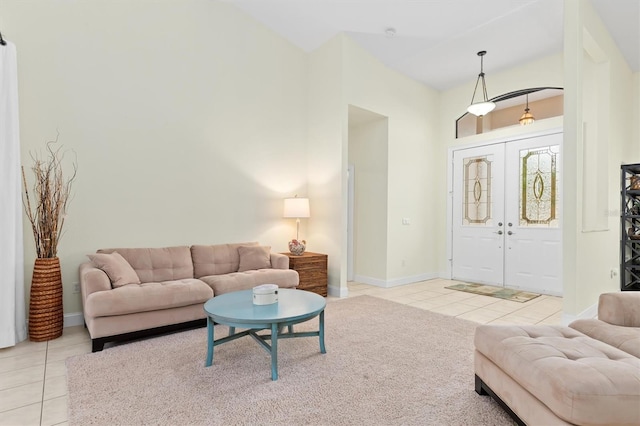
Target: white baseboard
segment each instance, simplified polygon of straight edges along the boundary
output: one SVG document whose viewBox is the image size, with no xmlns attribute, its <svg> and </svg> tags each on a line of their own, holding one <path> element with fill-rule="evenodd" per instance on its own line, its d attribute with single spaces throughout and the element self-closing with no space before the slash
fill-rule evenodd
<svg viewBox="0 0 640 426">
<path fill-rule="evenodd" d="M 76 313 L 64 314 L 63 323 L 63 328 L 84 325 L 84 318 L 82 312 L 78 312 Z M 28 329 L 28 317 L 25 320 Z"/>
<path fill-rule="evenodd" d="M 592 319 L 597 317 L 598 309 L 598 305 L 597 303 L 582 311 L 579 315 L 574 315 L 568 314 L 563 312 L 561 320 L 561 324 L 565 326 L 578 319 Z"/>
<path fill-rule="evenodd" d="M 348 288 L 346 287 L 338 287 L 329 285 L 328 288 L 328 295 L 331 296 L 343 298 L 348 296 Z"/>
<path fill-rule="evenodd" d="M 381 280 L 376 278 L 358 275 L 354 275 L 354 281 L 357 282 L 384 288 L 389 288 L 433 279 L 438 278 L 439 275 L 436 273 L 430 273 L 426 274 L 422 274 L 414 276 L 406 277 L 399 278 L 391 280 Z"/>
<path fill-rule="evenodd" d="M 82 312 L 78 312 L 76 313 L 64 314 L 64 323 L 63 327 L 69 327 L 83 325 L 84 323 L 83 313 Z"/>
</svg>

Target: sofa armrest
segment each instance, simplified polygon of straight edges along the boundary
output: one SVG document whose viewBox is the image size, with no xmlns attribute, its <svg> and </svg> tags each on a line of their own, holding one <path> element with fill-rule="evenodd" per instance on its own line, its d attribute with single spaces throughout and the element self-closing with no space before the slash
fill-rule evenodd
<svg viewBox="0 0 640 426">
<path fill-rule="evenodd" d="M 101 291 L 108 291 L 112 289 L 110 280 L 106 273 L 100 269 L 96 268 L 90 263 L 84 263 L 79 266 L 80 286 L 83 306 L 84 306 L 87 298 L 90 294 Z"/>
<path fill-rule="evenodd" d="M 600 294 L 598 308 L 598 319 L 610 324 L 629 327 L 640 327 L 640 292 L 626 291 L 628 292 L 617 292 Z"/>
<path fill-rule="evenodd" d="M 270 257 L 271 265 L 273 269 L 289 269 L 289 260 L 288 256 L 278 253 L 270 253 Z"/>
</svg>

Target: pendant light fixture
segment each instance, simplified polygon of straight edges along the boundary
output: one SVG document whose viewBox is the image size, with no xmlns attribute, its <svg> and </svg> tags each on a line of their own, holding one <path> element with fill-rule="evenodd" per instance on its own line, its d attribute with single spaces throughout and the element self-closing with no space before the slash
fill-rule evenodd
<svg viewBox="0 0 640 426">
<path fill-rule="evenodd" d="M 526 95 L 526 104 L 525 113 L 520 117 L 519 121 L 521 125 L 526 125 L 533 124 L 535 120 L 535 118 L 530 112 L 529 106 L 528 103 L 528 92 Z"/>
<path fill-rule="evenodd" d="M 481 116 L 485 115 L 491 111 L 496 107 L 495 103 L 488 100 L 485 79 L 485 75 L 483 71 L 483 56 L 488 52 L 484 51 L 481 51 L 476 54 L 480 56 L 481 62 L 481 70 L 478 76 L 474 90 L 471 103 L 467 109 L 468 112 L 472 114 L 477 116 Z M 476 92 L 480 81 L 482 81 L 482 91 L 483 97 L 482 101 L 474 103 Z"/>
</svg>

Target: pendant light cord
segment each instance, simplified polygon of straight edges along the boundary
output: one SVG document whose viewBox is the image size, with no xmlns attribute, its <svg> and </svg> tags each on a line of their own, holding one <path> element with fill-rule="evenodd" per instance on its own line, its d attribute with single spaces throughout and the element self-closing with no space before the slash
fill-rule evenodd
<svg viewBox="0 0 640 426">
<path fill-rule="evenodd" d="M 482 80 L 483 102 L 487 102 L 488 98 L 485 79 L 485 74 L 483 70 L 483 57 L 486 53 L 486 51 L 480 51 L 482 52 L 478 52 L 478 56 L 480 56 L 481 60 L 481 70 L 478 76 L 472 97 L 471 104 L 475 103 L 474 102 L 475 96 L 479 82 Z"/>
</svg>

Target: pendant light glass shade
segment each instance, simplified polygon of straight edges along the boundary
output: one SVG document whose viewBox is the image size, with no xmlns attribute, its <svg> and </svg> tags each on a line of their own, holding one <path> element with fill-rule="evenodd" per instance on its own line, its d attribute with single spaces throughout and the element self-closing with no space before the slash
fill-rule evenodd
<svg viewBox="0 0 640 426">
<path fill-rule="evenodd" d="M 535 117 L 527 110 L 525 110 L 525 113 L 520 117 L 519 121 L 521 125 L 526 125 L 533 124 L 535 120 Z"/>
<path fill-rule="evenodd" d="M 495 103 L 488 100 L 487 92 L 486 88 L 485 75 L 483 71 L 483 56 L 488 52 L 484 51 L 481 51 L 476 54 L 481 57 L 481 70 L 478 76 L 474 90 L 472 98 L 471 103 L 467 109 L 468 112 L 472 114 L 477 116 L 481 116 L 485 115 L 490 112 L 496 107 Z M 482 100 L 478 102 L 474 102 L 478 86 L 481 81 L 482 83 L 482 92 L 483 96 Z"/>
<path fill-rule="evenodd" d="M 521 125 L 527 125 L 532 124 L 535 122 L 535 118 L 530 112 L 530 110 L 528 104 L 528 93 L 526 96 L 526 104 L 525 113 L 520 117 L 519 121 Z"/>
<path fill-rule="evenodd" d="M 467 108 L 467 111 L 472 114 L 478 116 L 482 116 L 487 114 L 493 110 L 497 106 L 492 102 L 489 101 L 485 102 L 480 102 L 472 104 Z"/>
</svg>

